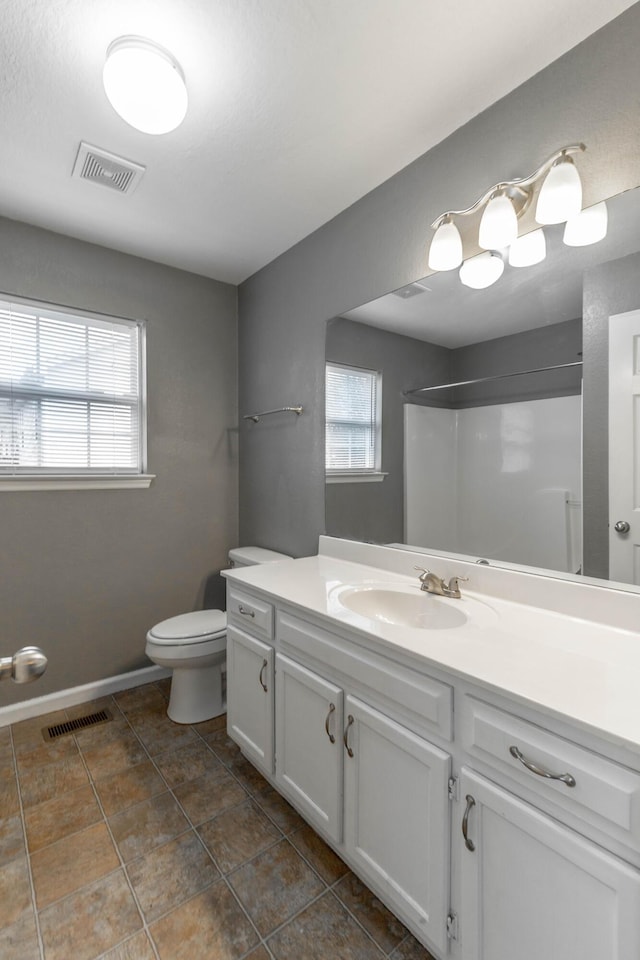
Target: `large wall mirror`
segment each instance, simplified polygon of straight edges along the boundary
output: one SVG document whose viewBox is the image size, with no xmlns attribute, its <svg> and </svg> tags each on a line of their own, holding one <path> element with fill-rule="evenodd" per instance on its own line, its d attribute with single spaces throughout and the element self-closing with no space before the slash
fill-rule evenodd
<svg viewBox="0 0 640 960">
<path fill-rule="evenodd" d="M 640 389 L 640 251 L 640 187 L 607 200 L 609 224 L 606 238 L 590 246 L 572 247 L 563 244 L 563 225 L 545 228 L 548 255 L 542 263 L 524 269 L 507 266 L 500 280 L 486 290 L 473 290 L 461 285 L 457 270 L 430 275 L 328 322 L 325 359 L 330 363 L 378 371 L 382 382 L 382 478 L 375 482 L 331 482 L 326 485 L 326 530 L 329 535 L 384 544 L 406 544 L 433 552 L 549 571 L 561 576 L 605 579 L 633 590 L 640 581 L 640 429 L 635 423 L 633 389 Z"/>
</svg>

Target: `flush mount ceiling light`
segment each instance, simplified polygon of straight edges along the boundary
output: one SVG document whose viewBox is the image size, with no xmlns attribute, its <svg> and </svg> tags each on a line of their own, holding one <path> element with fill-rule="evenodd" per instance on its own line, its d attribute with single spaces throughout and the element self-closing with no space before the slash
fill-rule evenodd
<svg viewBox="0 0 640 960">
<path fill-rule="evenodd" d="M 510 266 L 523 267 L 539 263 L 546 256 L 546 243 L 543 231 L 539 229 L 518 238 L 518 222 L 536 198 L 535 220 L 543 225 L 567 222 L 564 241 L 569 245 L 581 245 L 601 239 L 606 233 L 606 208 L 603 234 L 602 229 L 602 213 L 594 216 L 591 230 L 586 220 L 581 221 L 582 185 L 573 157 L 587 149 L 583 143 L 575 143 L 556 151 L 529 176 L 495 184 L 467 209 L 445 211 L 431 225 L 435 232 L 429 249 L 428 266 L 433 271 L 451 270 L 459 266 L 464 256 L 463 241 L 456 220 L 481 213 L 476 249 L 482 247 L 488 254 L 466 259 L 460 271 L 461 282 L 476 287 L 474 270 L 486 270 L 482 277 L 493 279 L 478 284 L 477 288 L 488 286 L 499 278 L 504 268 L 504 258 L 491 256 L 491 251 L 507 252 Z M 469 266 L 477 261 L 479 266 Z M 580 239 L 589 236 L 595 239 Z"/>
<path fill-rule="evenodd" d="M 106 94 L 113 108 L 128 124 L 145 133 L 152 134 L 163 134 L 175 129 L 183 120 L 187 109 L 188 99 L 184 76 L 180 65 L 167 50 L 147 39 L 136 36 L 125 36 L 112 41 L 107 50 L 107 57 L 103 72 L 103 82 Z"/>
<path fill-rule="evenodd" d="M 608 222 L 607 204 L 603 201 L 581 211 L 578 215 L 567 221 L 564 232 L 563 241 L 567 246 L 583 246 L 598 242 L 606 237 Z"/>
<path fill-rule="evenodd" d="M 488 288 L 500 278 L 504 270 L 504 262 L 501 256 L 487 251 L 467 260 L 462 264 L 459 274 L 461 282 L 466 286 L 476 290 Z"/>
</svg>

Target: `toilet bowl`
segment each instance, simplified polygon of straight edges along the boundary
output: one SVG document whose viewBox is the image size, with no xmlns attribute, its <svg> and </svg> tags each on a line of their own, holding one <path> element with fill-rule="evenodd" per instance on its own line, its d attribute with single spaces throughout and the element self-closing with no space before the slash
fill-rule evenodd
<svg viewBox="0 0 640 960">
<path fill-rule="evenodd" d="M 167 713 L 174 722 L 186 724 L 200 723 L 224 713 L 223 674 L 226 661 L 226 613 L 220 610 L 202 610 L 179 615 L 163 621 L 151 628 L 147 634 L 145 652 L 151 661 L 161 666 L 172 669 L 171 693 Z M 231 550 L 229 554 L 230 566 L 237 567 L 278 561 L 291 558 L 263 548 L 247 547 Z"/>
</svg>

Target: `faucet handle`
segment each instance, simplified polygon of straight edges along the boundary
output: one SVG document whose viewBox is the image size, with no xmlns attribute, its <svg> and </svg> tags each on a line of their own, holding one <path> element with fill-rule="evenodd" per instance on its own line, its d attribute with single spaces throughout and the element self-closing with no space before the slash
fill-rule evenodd
<svg viewBox="0 0 640 960">
<path fill-rule="evenodd" d="M 459 582 L 468 582 L 469 578 L 462 576 L 452 576 L 446 586 L 446 594 L 455 598 L 460 598 Z"/>
<path fill-rule="evenodd" d="M 422 581 L 430 575 L 430 571 L 424 568 L 422 568 L 418 566 L 414 566 L 414 570 L 418 571 L 422 574 L 419 578 L 420 581 Z"/>
</svg>

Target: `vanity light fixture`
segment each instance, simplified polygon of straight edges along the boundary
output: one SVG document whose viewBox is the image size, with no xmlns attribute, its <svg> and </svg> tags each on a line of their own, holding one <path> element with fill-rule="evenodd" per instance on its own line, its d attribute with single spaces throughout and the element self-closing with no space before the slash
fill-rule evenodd
<svg viewBox="0 0 640 960">
<path fill-rule="evenodd" d="M 473 289 L 484 289 L 490 286 L 500 278 L 504 270 L 504 262 L 501 256 L 490 251 L 486 251 L 474 257 L 465 260 L 460 269 L 459 274 L 460 280 L 464 285 Z"/>
<path fill-rule="evenodd" d="M 464 262 L 460 271 L 460 280 L 467 285 L 480 289 L 495 283 L 505 268 L 503 256 L 508 251 L 509 264 L 518 267 L 529 266 L 542 261 L 546 254 L 546 242 L 542 230 L 538 229 L 518 238 L 518 221 L 536 198 L 535 219 L 540 224 L 562 223 L 581 216 L 582 186 L 573 156 L 587 149 L 583 143 L 569 144 L 555 152 L 529 176 L 495 184 L 467 209 L 446 211 L 431 224 L 435 232 L 429 249 L 428 266 L 433 271 L 451 270 L 459 266 L 464 256 L 462 239 L 456 220 L 481 213 L 477 243 L 485 252 Z M 566 225 L 565 244 L 580 245 L 603 238 L 602 227 L 596 228 L 596 214 L 592 234 L 585 220 L 580 227 Z M 593 240 L 571 238 L 592 236 Z"/>
<path fill-rule="evenodd" d="M 567 246 L 584 246 L 601 241 L 607 235 L 608 217 L 606 202 L 603 201 L 583 210 L 576 216 L 567 221 L 564 232 L 563 241 Z"/>
<path fill-rule="evenodd" d="M 157 135 L 173 131 L 183 120 L 187 111 L 188 99 L 183 71 L 171 53 L 154 42 L 140 36 L 124 36 L 112 41 L 107 50 L 107 57 L 103 71 L 103 82 L 106 94 L 113 108 L 128 124 L 145 133 Z"/>
<path fill-rule="evenodd" d="M 510 266 L 520 268 L 534 265 L 543 261 L 546 256 L 546 242 L 544 232 L 541 228 L 539 228 L 517 238 L 509 248 L 508 261 Z"/>
</svg>

